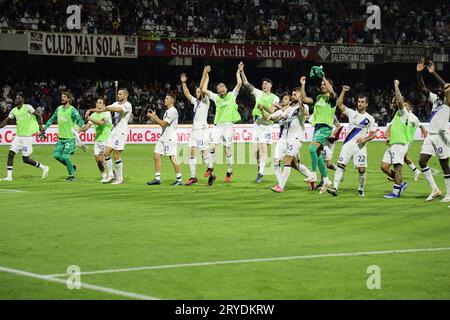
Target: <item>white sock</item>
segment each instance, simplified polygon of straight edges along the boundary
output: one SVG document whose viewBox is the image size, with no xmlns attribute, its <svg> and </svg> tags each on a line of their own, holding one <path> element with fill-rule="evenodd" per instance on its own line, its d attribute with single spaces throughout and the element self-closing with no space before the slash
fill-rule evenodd
<svg viewBox="0 0 450 320">
<path fill-rule="evenodd" d="M 226 156 L 227 172 L 230 173 L 232 172 L 233 156 L 233 154 L 231 154 Z"/>
<path fill-rule="evenodd" d="M 215 155 L 215 151 L 210 151 L 209 154 L 209 159 L 208 168 L 212 169 L 214 165 Z"/>
<path fill-rule="evenodd" d="M 159 181 L 160 181 L 161 177 L 160 172 L 155 172 L 155 179 Z"/>
<path fill-rule="evenodd" d="M 311 178 L 315 181 L 317 181 L 317 176 L 316 172 L 311 172 L 311 174 L 310 178 Z"/>
<path fill-rule="evenodd" d="M 344 169 L 338 166 L 335 172 L 334 179 L 334 188 L 337 190 L 344 174 Z"/>
<path fill-rule="evenodd" d="M 42 170 L 46 169 L 48 167 L 46 166 L 41 163 L 37 162 L 36 165 L 36 167 L 41 169 Z"/>
<path fill-rule="evenodd" d="M 260 162 L 259 169 L 259 174 L 262 175 L 264 174 L 264 171 L 266 163 L 264 162 Z"/>
<path fill-rule="evenodd" d="M 275 174 L 278 184 L 280 183 L 281 175 L 282 174 L 280 164 L 274 164 L 274 170 Z"/>
<path fill-rule="evenodd" d="M 409 165 L 408 163 L 408 167 L 415 173 L 417 171 L 417 167 L 415 166 L 413 162 L 412 161 Z"/>
<path fill-rule="evenodd" d="M 428 182 L 432 190 L 434 190 L 438 189 L 438 188 L 435 182 L 430 169 L 428 165 L 427 167 L 423 168 L 422 167 L 422 172 L 424 175 L 424 176 Z"/>
<path fill-rule="evenodd" d="M 195 158 L 191 158 L 190 157 L 189 162 L 191 173 L 191 178 L 196 178 L 196 158 L 194 157 Z"/>
<path fill-rule="evenodd" d="M 178 181 L 182 181 L 182 174 L 180 173 L 176 173 L 176 180 Z"/>
<path fill-rule="evenodd" d="M 323 177 L 323 184 L 330 185 L 330 181 L 328 177 Z"/>
<path fill-rule="evenodd" d="M 8 166 L 7 169 L 7 177 L 8 179 L 12 179 L 13 167 L 14 166 Z"/>
<path fill-rule="evenodd" d="M 300 162 L 297 162 L 298 170 L 300 173 L 306 177 L 310 177 L 311 175 L 311 173 L 307 167 Z"/>
<path fill-rule="evenodd" d="M 106 179 L 107 177 L 107 176 L 106 172 L 102 172 L 102 179 Z"/>
<path fill-rule="evenodd" d="M 444 177 L 446 189 L 446 196 L 450 196 L 450 173 L 449 175 L 445 175 Z"/>
<path fill-rule="evenodd" d="M 206 165 L 210 164 L 209 163 L 209 151 L 207 154 L 206 152 L 206 156 L 205 154 L 203 160 Z"/>
<path fill-rule="evenodd" d="M 105 162 L 108 176 L 113 176 L 113 163 L 111 158 L 105 158 Z"/>
<path fill-rule="evenodd" d="M 118 160 L 115 162 L 116 166 L 116 179 L 118 180 L 122 180 L 123 178 L 123 165 L 122 160 Z"/>
<path fill-rule="evenodd" d="M 361 174 L 359 174 L 359 185 L 358 190 L 364 190 L 365 183 L 366 179 L 366 172 L 365 172 Z"/>
<path fill-rule="evenodd" d="M 279 185 L 283 190 L 287 182 L 291 172 L 291 166 L 289 165 L 285 165 L 281 177 Z"/>
<path fill-rule="evenodd" d="M 393 190 L 392 192 L 397 195 L 398 195 L 400 194 L 401 186 L 396 184 L 394 184 Z"/>
</svg>

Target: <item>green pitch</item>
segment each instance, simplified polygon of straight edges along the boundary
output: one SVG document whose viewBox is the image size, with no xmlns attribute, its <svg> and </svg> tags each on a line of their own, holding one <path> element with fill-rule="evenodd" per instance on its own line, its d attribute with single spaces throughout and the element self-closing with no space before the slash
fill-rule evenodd
<svg viewBox="0 0 450 320">
<path fill-rule="evenodd" d="M 386 147 L 383 143 L 369 143 L 369 165 L 365 199 L 357 196 L 357 174 L 350 164 L 337 198 L 309 191 L 300 174 L 293 171 L 284 194 L 273 194 L 269 189 L 275 182 L 274 175 L 265 175 L 265 182 L 255 185 L 256 166 L 252 164 L 236 165 L 231 185 L 224 185 L 225 165 L 217 165 L 218 179 L 213 187 L 207 187 L 203 176 L 204 166 L 199 166 L 200 183 L 190 187 L 170 187 L 175 177 L 168 160 L 164 159 L 162 173 L 163 185 L 149 187 L 145 182 L 153 179 L 152 146 L 127 146 L 123 159 L 126 184 L 116 186 L 99 184 L 100 178 L 92 154 L 92 145 L 87 154 L 78 149 L 73 159 L 78 168 L 76 183 L 65 182 L 65 168 L 51 158 L 53 147 L 36 146 L 33 158 L 51 166 L 48 180 L 40 180 L 41 171 L 23 164 L 20 157 L 16 158 L 13 183 L 0 182 L 1 219 L 0 228 L 0 299 L 120 299 L 146 296 L 164 299 L 450 299 L 450 208 L 437 200 L 427 204 L 424 200 L 430 190 L 422 175 L 416 183 L 409 168 L 403 169 L 409 186 L 402 199 L 384 199 L 383 195 L 391 191 L 392 185 L 379 170 L 379 164 Z M 65 283 L 66 276 L 38 278 L 43 275 L 65 274 L 69 265 L 78 265 L 82 272 L 154 266 L 158 268 L 81 275 L 81 283 L 95 287 L 69 290 Z M 381 274 L 381 289 L 369 290 L 367 267 L 377 265 Z M 435 158 L 430 163 L 439 187 L 445 191 L 442 172 Z M 7 147 L 0 147 L 0 161 L 2 177 L 6 172 Z M 421 142 L 416 142 L 409 152 L 416 163 Z M 189 178 L 189 165 L 182 164 L 184 182 Z M 307 147 L 302 147 L 304 161 L 309 165 Z M 253 153 L 248 150 L 245 160 L 253 159 Z M 335 151 L 335 159 L 342 147 L 339 143 Z M 436 251 L 423 251 L 423 249 L 443 248 Z M 410 250 L 418 251 L 396 252 L 390 250 Z"/>
</svg>

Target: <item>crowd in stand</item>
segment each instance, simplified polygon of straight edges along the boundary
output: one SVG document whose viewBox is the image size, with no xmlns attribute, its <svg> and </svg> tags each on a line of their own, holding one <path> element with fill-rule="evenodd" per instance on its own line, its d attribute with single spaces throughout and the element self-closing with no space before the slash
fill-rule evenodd
<svg viewBox="0 0 450 320">
<path fill-rule="evenodd" d="M 59 83 L 54 80 L 37 82 L 27 80 L 19 81 L 6 80 L 0 82 L 0 119 L 4 119 L 14 105 L 14 99 L 17 94 L 25 95 L 26 102 L 35 107 L 45 120 L 49 118 L 60 103 L 60 92 L 67 90 L 73 93 L 74 97 L 72 104 L 79 110 L 80 114 L 84 116 L 85 111 L 95 106 L 96 98 L 100 96 L 106 97 L 107 103 L 114 103 L 115 89 L 113 81 L 90 80 L 86 79 L 80 80 L 70 80 L 64 83 Z M 149 108 L 156 110 L 157 114 L 162 117 L 165 111 L 163 100 L 168 91 L 177 97 L 176 106 L 179 113 L 179 124 L 192 124 L 192 106 L 184 97 L 179 83 L 166 83 L 155 81 L 151 83 L 121 82 L 119 87 L 127 87 L 130 92 L 129 100 L 133 107 L 133 116 L 129 122 L 136 124 L 153 123 L 145 116 Z M 357 102 L 357 94 L 364 93 L 369 97 L 369 105 L 368 112 L 372 114 L 379 125 L 384 125 L 391 120 L 393 111 L 390 106 L 390 102 L 393 96 L 392 86 L 367 90 L 362 83 L 351 84 L 352 91 L 345 103 L 349 107 L 355 109 Z M 430 106 L 425 96 L 418 92 L 415 85 L 411 84 L 410 88 L 406 85 L 402 85 L 403 93 L 415 106 L 414 112 L 421 121 L 428 121 Z M 243 88 L 238 97 L 237 101 L 243 123 L 252 123 L 252 109 L 254 105 L 254 97 Z M 291 92 L 289 87 L 274 83 L 274 93 L 281 97 L 285 94 Z M 213 123 L 215 109 L 212 103 L 208 119 L 208 123 Z M 311 85 L 308 89 L 308 95 L 313 96 L 318 92 L 318 88 Z M 195 85 L 192 81 L 189 86 L 193 94 Z M 339 95 L 340 91 L 339 84 L 335 84 L 335 90 Z M 340 116 L 340 121 L 347 122 L 345 116 Z M 212 84 L 209 88 L 214 90 Z"/>
<path fill-rule="evenodd" d="M 450 44 L 450 16 L 449 3 L 441 0 L 383 0 L 373 1 L 380 7 L 381 17 L 381 30 L 371 30 L 367 28 L 367 7 L 373 3 L 369 0 L 340 1 L 336 0 L 178 0 L 165 1 L 161 0 L 139 0 L 135 1 L 113 0 L 78 0 L 82 8 L 82 33 L 142 35 L 158 38 L 178 38 L 201 41 L 216 41 L 220 39 L 231 41 L 276 41 L 309 43 L 313 42 L 382 44 L 420 44 L 437 46 Z M 66 31 L 67 8 L 70 3 L 66 0 L 0 0 L 0 28 L 5 32 L 18 32 L 16 30 L 40 30 L 60 32 Z"/>
</svg>

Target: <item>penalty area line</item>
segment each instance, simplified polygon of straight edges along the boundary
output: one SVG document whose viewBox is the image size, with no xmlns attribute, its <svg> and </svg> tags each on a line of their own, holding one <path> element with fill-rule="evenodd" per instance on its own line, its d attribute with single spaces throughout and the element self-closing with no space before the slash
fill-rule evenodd
<svg viewBox="0 0 450 320">
<path fill-rule="evenodd" d="M 241 264 L 247 263 L 268 262 L 278 261 L 301 260 L 337 257 L 348 257 L 359 256 L 376 255 L 393 254 L 412 253 L 427 252 L 450 251 L 450 247 L 444 247 L 440 248 L 428 248 L 406 249 L 387 250 L 379 251 L 371 251 L 347 253 L 333 253 L 309 255 L 266 258 L 262 258 L 239 260 L 234 260 L 216 261 L 206 262 L 188 263 L 165 265 L 135 267 L 116 269 L 111 269 L 92 271 L 80 272 L 80 275 L 88 275 L 112 273 L 130 272 L 135 271 L 151 270 L 168 269 L 188 267 L 196 267 L 216 265 Z M 68 274 L 55 274 L 46 276 L 50 277 L 61 277 L 68 276 Z"/>
<path fill-rule="evenodd" d="M 111 288 L 89 284 L 88 283 L 80 282 L 81 288 L 99 292 L 101 292 L 132 299 L 143 300 L 161 300 L 158 298 L 139 294 Z M 67 285 L 66 280 L 55 278 L 45 275 L 38 274 L 16 269 L 9 268 L 0 266 L 0 272 L 10 273 L 15 275 L 37 279 L 43 280 L 45 281 L 58 283 L 62 284 Z M 77 290 L 76 288 L 71 290 Z"/>
</svg>

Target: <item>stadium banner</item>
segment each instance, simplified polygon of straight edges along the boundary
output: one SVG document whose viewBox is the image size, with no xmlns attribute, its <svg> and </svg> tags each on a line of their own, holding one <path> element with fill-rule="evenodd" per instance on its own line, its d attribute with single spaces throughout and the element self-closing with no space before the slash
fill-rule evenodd
<svg viewBox="0 0 450 320">
<path fill-rule="evenodd" d="M 446 48 L 435 48 L 435 52 L 434 50 L 432 61 L 435 63 L 449 63 L 450 61 L 450 47 Z"/>
<path fill-rule="evenodd" d="M 130 125 L 127 144 L 156 144 L 160 137 L 162 131 L 160 126 L 154 125 Z M 252 142 L 253 136 L 253 124 L 236 124 L 234 127 L 234 142 L 241 143 Z M 55 144 L 58 139 L 57 126 L 53 125 L 46 131 L 46 140 L 41 140 L 34 135 L 33 143 L 37 145 Z M 16 126 L 7 126 L 0 130 L 0 145 L 10 145 L 16 134 Z M 179 144 L 185 144 L 189 143 L 192 125 L 179 125 L 177 131 Z M 80 137 L 85 144 L 94 144 L 95 132 L 92 128 L 81 134 Z M 306 132 L 304 141 L 309 143 L 312 139 L 313 133 L 313 127 L 306 123 Z M 384 141 L 387 127 L 378 127 L 377 132 L 376 141 Z M 274 124 L 272 135 L 274 141 L 279 141 L 279 126 Z M 340 141 L 344 140 L 348 133 L 348 124 L 343 123 L 344 128 L 340 135 Z M 424 140 L 421 130 L 416 130 L 415 136 L 415 140 Z M 210 139 L 213 132 L 210 127 L 209 131 Z M 422 123 L 426 129 L 429 123 Z"/>
<path fill-rule="evenodd" d="M 401 62 L 412 63 L 416 62 L 422 57 L 432 58 L 433 52 L 432 48 L 428 47 L 420 46 L 384 46 L 385 56 L 385 62 L 395 62 L 399 63 Z"/>
<path fill-rule="evenodd" d="M 267 45 L 222 43 L 196 42 L 173 41 L 167 40 L 156 41 L 154 40 L 139 40 L 139 56 L 174 57 L 189 57 L 212 58 L 234 58 L 257 59 L 304 60 L 314 61 L 316 57 L 316 46 L 287 45 Z"/>
<path fill-rule="evenodd" d="M 323 44 L 318 47 L 317 54 L 317 62 L 338 63 L 384 63 L 384 51 L 382 46 L 357 45 L 335 44 Z"/>
<path fill-rule="evenodd" d="M 137 38 L 132 36 L 104 35 L 80 34 L 70 34 L 37 32 L 32 31 L 28 33 L 28 53 L 35 55 L 77 56 L 101 57 L 116 58 L 137 58 Z"/>
</svg>

